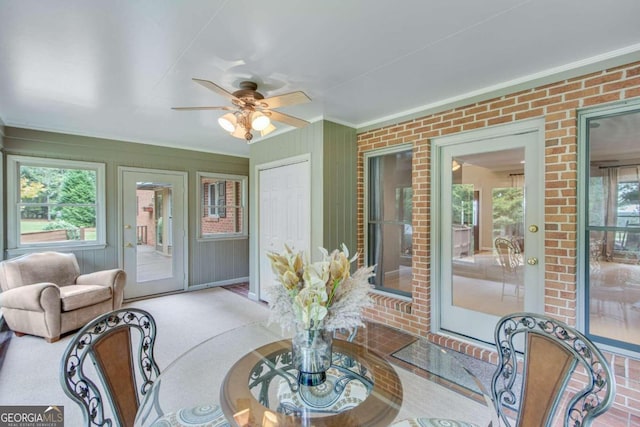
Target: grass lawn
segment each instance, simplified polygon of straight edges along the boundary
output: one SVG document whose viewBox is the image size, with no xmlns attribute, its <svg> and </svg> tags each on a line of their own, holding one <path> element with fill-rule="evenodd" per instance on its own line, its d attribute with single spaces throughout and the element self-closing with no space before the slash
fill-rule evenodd
<svg viewBox="0 0 640 427">
<path fill-rule="evenodd" d="M 21 220 L 21 227 L 20 229 L 22 233 L 26 233 L 33 232 L 42 231 L 49 221 L 44 220 Z"/>
<path fill-rule="evenodd" d="M 21 220 L 21 224 L 20 229 L 22 234 L 43 231 L 48 222 L 47 220 Z M 85 241 L 96 240 L 96 232 L 95 228 L 85 228 Z"/>
</svg>

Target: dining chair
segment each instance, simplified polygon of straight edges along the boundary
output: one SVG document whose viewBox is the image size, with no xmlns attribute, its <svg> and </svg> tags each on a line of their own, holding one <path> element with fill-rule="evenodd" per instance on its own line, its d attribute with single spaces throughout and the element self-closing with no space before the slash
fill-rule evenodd
<svg viewBox="0 0 640 427">
<path fill-rule="evenodd" d="M 548 316 L 530 313 L 517 313 L 503 316 L 495 327 L 495 340 L 498 351 L 498 366 L 491 381 L 491 393 L 496 410 L 503 423 L 508 426 L 548 426 L 555 425 L 589 427 L 595 417 L 602 414 L 612 405 L 616 387 L 615 378 L 607 361 L 599 349 L 586 337 L 575 329 Z"/>
<path fill-rule="evenodd" d="M 521 284 L 519 283 L 518 272 L 521 262 L 521 255 L 518 246 L 512 241 L 503 237 L 499 237 L 494 240 L 494 245 L 496 252 L 498 262 L 502 269 L 502 287 L 501 300 L 503 300 L 505 295 L 505 288 L 509 278 L 514 285 L 516 298 L 520 298 L 520 290 Z"/>
<path fill-rule="evenodd" d="M 116 310 L 97 317 L 82 328 L 69 343 L 63 355 L 61 363 L 60 381 L 66 394 L 81 406 L 86 426 L 100 426 L 107 425 L 132 426 L 140 403 L 140 397 L 147 392 L 160 372 L 153 354 L 156 335 L 156 325 L 152 316 L 144 310 L 130 308 Z"/>
<path fill-rule="evenodd" d="M 143 310 L 134 308 L 126 308 L 113 311 L 97 317 L 82 328 L 73 338 L 64 352 L 61 364 L 60 380 L 65 393 L 81 407 L 86 426 L 133 426 L 141 399 L 148 392 L 160 373 L 159 368 L 154 358 L 154 348 L 156 336 L 156 324 L 151 314 Z M 183 418 L 192 419 L 196 417 L 221 420 L 220 426 L 226 422 L 218 405 L 212 407 L 188 409 L 178 414 L 167 414 L 166 417 L 175 419 L 174 425 L 182 425 L 179 421 Z M 153 406 L 160 416 L 163 414 L 157 403 Z"/>
</svg>

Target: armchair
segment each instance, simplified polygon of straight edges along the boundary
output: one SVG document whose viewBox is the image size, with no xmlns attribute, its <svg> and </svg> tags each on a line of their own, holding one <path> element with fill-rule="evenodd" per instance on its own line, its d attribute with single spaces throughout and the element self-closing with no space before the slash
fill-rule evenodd
<svg viewBox="0 0 640 427">
<path fill-rule="evenodd" d="M 122 304 L 126 275 L 123 270 L 114 269 L 81 274 L 75 254 L 70 253 L 44 252 L 29 254 L 0 262 L 0 286 L 2 290 L 0 297 L 0 307 L 8 325 L 18 336 L 29 334 L 43 337 L 49 342 L 56 342 L 62 334 L 79 328 L 99 315 L 120 308 Z"/>
</svg>

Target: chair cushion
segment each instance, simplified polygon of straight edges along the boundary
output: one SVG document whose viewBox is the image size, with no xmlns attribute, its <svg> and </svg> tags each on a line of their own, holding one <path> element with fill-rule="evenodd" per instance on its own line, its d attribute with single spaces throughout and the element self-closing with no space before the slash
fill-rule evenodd
<svg viewBox="0 0 640 427">
<path fill-rule="evenodd" d="M 97 285 L 68 285 L 60 288 L 60 293 L 62 304 L 62 311 L 65 312 L 88 306 L 110 299 L 112 296 L 112 291 L 110 287 Z"/>
<path fill-rule="evenodd" d="M 390 427 L 477 427 L 476 425 L 461 421 L 447 419 L 427 418 L 415 418 L 411 419 L 407 419 L 396 422 L 390 425 Z"/>
<path fill-rule="evenodd" d="M 152 427 L 229 427 L 230 423 L 227 421 L 218 405 L 213 405 L 209 406 L 203 406 L 191 408 L 180 409 L 176 412 L 170 413 L 155 421 Z"/>
</svg>

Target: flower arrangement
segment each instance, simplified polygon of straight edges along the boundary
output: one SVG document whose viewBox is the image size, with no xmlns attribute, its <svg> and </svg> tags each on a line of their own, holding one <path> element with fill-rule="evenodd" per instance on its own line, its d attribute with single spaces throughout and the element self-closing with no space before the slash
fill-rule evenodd
<svg viewBox="0 0 640 427">
<path fill-rule="evenodd" d="M 323 260 L 311 264 L 307 259 L 303 259 L 303 253 L 294 251 L 286 245 L 283 253 L 268 253 L 272 268 L 278 281 L 283 286 L 272 286 L 269 290 L 271 314 L 270 321 L 278 321 L 284 329 L 289 329 L 295 327 L 303 329 L 324 329 L 330 331 L 341 328 L 352 329 L 358 326 L 364 326 L 361 315 L 362 309 L 373 304 L 369 294 L 371 287 L 368 280 L 376 266 L 359 268 L 353 275 L 350 274 L 351 264 L 357 258 L 358 254 L 349 259 L 349 251 L 343 243 L 340 249 L 329 253 L 325 248 L 319 248 L 323 255 Z"/>
</svg>

